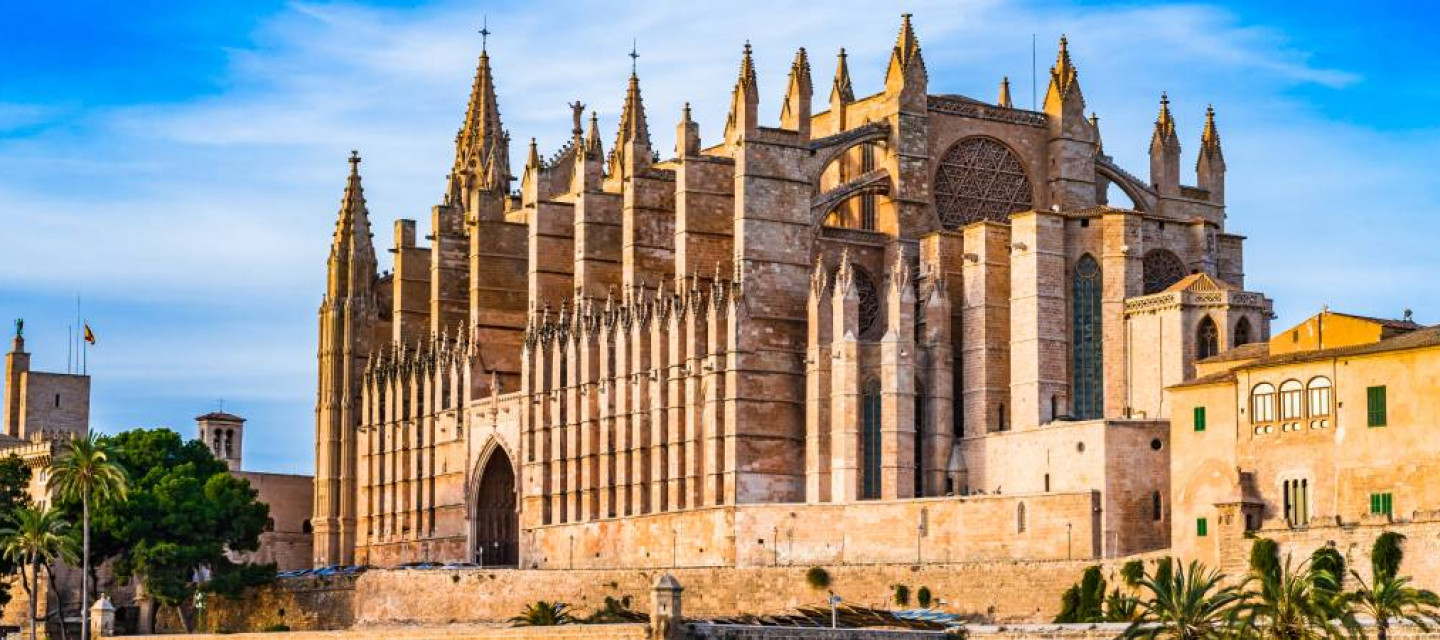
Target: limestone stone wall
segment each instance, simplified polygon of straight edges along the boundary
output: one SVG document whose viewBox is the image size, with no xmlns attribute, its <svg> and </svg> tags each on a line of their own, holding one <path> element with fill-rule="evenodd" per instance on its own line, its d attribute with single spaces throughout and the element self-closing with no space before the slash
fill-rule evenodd
<svg viewBox="0 0 1440 640">
<path fill-rule="evenodd" d="M 472 625 L 461 627 L 439 627 L 407 628 L 387 627 L 354 629 L 343 631 L 291 631 L 282 636 L 288 640 L 392 640 L 405 639 L 430 640 L 441 638 L 460 640 L 515 640 L 535 638 L 566 640 L 644 640 L 646 636 L 646 624 L 586 625 L 570 625 L 559 627 L 479 627 Z M 271 640 L 278 635 L 274 633 L 241 633 L 237 634 L 181 634 L 164 636 L 169 640 L 215 640 L 219 638 L 242 640 Z"/>
<path fill-rule="evenodd" d="M 712 508 L 535 528 L 522 534 L 522 555 L 531 569 L 607 569 L 623 567 L 645 568 L 895 563 L 1024 558 L 1044 560 L 1099 557 L 1098 496 L 1090 491 L 1073 491 L 862 502 L 846 504 L 770 504 Z"/>
<path fill-rule="evenodd" d="M 298 631 L 347 629 L 354 624 L 356 584 L 354 578 L 343 577 L 280 581 L 269 587 L 248 590 L 235 598 L 211 597 L 207 603 L 207 610 L 198 623 L 197 631 L 228 633 L 260 631 L 281 624 Z M 156 613 L 156 633 L 179 633 L 183 630 L 173 610 L 167 609 Z"/>
</svg>

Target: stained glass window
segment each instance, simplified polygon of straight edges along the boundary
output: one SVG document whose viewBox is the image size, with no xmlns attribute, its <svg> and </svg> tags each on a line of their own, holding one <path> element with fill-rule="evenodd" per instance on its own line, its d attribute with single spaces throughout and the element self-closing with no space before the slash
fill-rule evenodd
<svg viewBox="0 0 1440 640">
<path fill-rule="evenodd" d="M 943 227 L 953 230 L 985 219 L 1006 222 L 1011 213 L 1028 210 L 1032 207 L 1032 188 L 1021 161 L 1003 144 L 993 139 L 984 137 L 971 137 L 960 141 L 949 149 L 940 160 L 935 179 L 935 197 L 937 214 Z"/>
<path fill-rule="evenodd" d="M 1077 419 L 1096 419 L 1103 415 L 1103 380 L 1101 294 L 1101 272 L 1098 262 L 1091 256 L 1087 254 L 1077 263 L 1073 279 L 1073 326 L 1072 409 Z"/>
<path fill-rule="evenodd" d="M 860 338 L 868 340 L 878 339 L 883 332 L 884 328 L 882 320 L 882 306 L 878 290 L 874 282 L 864 271 L 857 268 L 853 272 L 853 281 L 858 299 L 858 326 L 860 333 Z"/>
<path fill-rule="evenodd" d="M 862 410 L 863 420 L 862 443 L 862 499 L 876 499 L 880 497 L 881 439 L 881 387 L 879 381 L 873 378 L 866 382 L 862 392 Z"/>
</svg>

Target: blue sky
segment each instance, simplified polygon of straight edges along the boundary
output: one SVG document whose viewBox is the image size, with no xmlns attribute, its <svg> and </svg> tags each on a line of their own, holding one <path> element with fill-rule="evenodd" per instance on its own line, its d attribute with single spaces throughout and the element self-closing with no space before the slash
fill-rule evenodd
<svg viewBox="0 0 1440 640">
<path fill-rule="evenodd" d="M 704 140 L 719 136 L 743 41 L 754 43 L 762 96 L 762 122 L 775 122 L 794 48 L 807 46 L 818 86 L 827 86 L 835 50 L 847 46 L 858 94 L 877 91 L 901 11 L 913 11 L 934 91 L 991 99 L 1002 74 L 1015 81 L 1017 103 L 1029 102 L 1031 33 L 1038 35 L 1042 83 L 1060 33 L 1067 33 L 1089 107 L 1099 113 L 1107 151 L 1137 174 L 1147 170 L 1146 150 L 1159 93 L 1170 92 L 1189 166 L 1207 103 L 1215 104 L 1229 164 L 1229 229 L 1247 235 L 1247 287 L 1275 298 L 1281 327 L 1328 305 L 1353 312 L 1397 317 L 1408 306 L 1421 322 L 1440 322 L 1440 203 L 1439 72 L 1434 64 L 1433 25 L 1440 11 L 1429 3 L 1271 2 L 824 2 L 769 1 L 721 3 L 513 2 L 147 2 L 0 3 L 0 318 L 26 317 L 28 343 L 37 367 L 62 371 L 78 293 L 101 343 L 91 351 L 94 426 L 108 433 L 136 426 L 169 426 L 190 433 L 193 417 L 218 405 L 249 418 L 248 468 L 307 472 L 313 467 L 314 327 L 329 239 L 351 148 L 362 150 L 367 194 L 381 250 L 396 217 L 425 219 L 441 192 L 472 76 L 481 18 L 488 15 L 502 114 L 516 141 L 515 159 L 531 135 L 552 151 L 569 135 L 569 102 L 578 97 L 599 111 L 602 126 L 613 132 L 628 73 L 631 36 L 638 37 L 642 86 L 656 144 L 669 149 L 682 103 L 692 101 Z"/>
</svg>

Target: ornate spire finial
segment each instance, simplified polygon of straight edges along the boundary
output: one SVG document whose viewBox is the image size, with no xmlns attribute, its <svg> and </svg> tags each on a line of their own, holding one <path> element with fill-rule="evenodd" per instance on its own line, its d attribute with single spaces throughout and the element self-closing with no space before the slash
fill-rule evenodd
<svg viewBox="0 0 1440 640">
<path fill-rule="evenodd" d="M 683 113 L 683 118 L 684 122 L 692 122 L 692 115 L 690 102 L 684 102 Z"/>
<path fill-rule="evenodd" d="M 527 168 L 540 166 L 540 162 L 536 138 L 532 137 L 530 143 L 526 166 Z"/>
<path fill-rule="evenodd" d="M 627 55 L 632 58 L 632 76 L 636 75 L 638 66 L 638 57 L 640 57 L 638 53 L 638 38 L 632 38 L 632 51 Z"/>
<path fill-rule="evenodd" d="M 1175 136 L 1175 124 L 1170 109 L 1170 102 L 1167 92 L 1162 91 L 1159 111 L 1156 122 L 1156 127 L 1155 136 L 1167 140 Z"/>
<path fill-rule="evenodd" d="M 1013 104 L 1008 76 L 1004 76 L 1002 80 L 996 105 L 1007 108 L 1013 108 Z"/>
<path fill-rule="evenodd" d="M 1220 142 L 1220 138 L 1215 123 L 1215 113 L 1213 105 L 1207 105 L 1206 119 L 1202 135 L 1202 148 L 1208 151 L 1213 148 L 1218 149 Z"/>
<path fill-rule="evenodd" d="M 349 162 L 351 166 L 351 174 L 358 174 L 358 166 L 362 159 L 361 158 L 357 150 L 352 150 L 349 158 Z"/>
<path fill-rule="evenodd" d="M 1095 144 L 1097 154 L 1103 155 L 1104 152 L 1102 139 L 1100 133 L 1098 115 L 1094 112 L 1092 112 L 1089 118 L 1089 122 L 1095 134 Z"/>
<path fill-rule="evenodd" d="M 837 67 L 835 76 L 832 86 L 832 100 L 838 99 L 842 102 L 854 102 L 853 89 L 847 62 L 847 51 L 842 47 L 839 51 L 837 58 Z"/>
<path fill-rule="evenodd" d="M 739 75 L 739 83 L 743 86 L 753 86 L 755 83 L 755 72 L 753 67 L 752 50 L 751 45 L 747 38 L 744 46 L 741 65 Z"/>
</svg>

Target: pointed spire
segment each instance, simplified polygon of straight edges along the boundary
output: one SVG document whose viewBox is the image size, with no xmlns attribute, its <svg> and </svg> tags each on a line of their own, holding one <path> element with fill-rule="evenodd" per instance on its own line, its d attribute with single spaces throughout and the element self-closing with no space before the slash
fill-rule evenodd
<svg viewBox="0 0 1440 640">
<path fill-rule="evenodd" d="M 590 115 L 589 126 L 585 141 L 585 150 L 587 155 L 592 155 L 599 157 L 602 149 L 602 145 L 598 128 L 598 117 L 595 111 L 592 110 Z"/>
<path fill-rule="evenodd" d="M 899 59 L 902 67 L 907 69 L 918 61 L 923 67 L 923 59 L 920 53 L 920 47 L 912 26 L 911 20 L 912 14 L 905 12 L 902 16 L 902 23 L 893 54 Z"/>
<path fill-rule="evenodd" d="M 683 109 L 682 119 L 677 128 L 676 155 L 681 158 L 692 157 L 700 154 L 700 142 L 698 124 L 693 121 L 690 104 L 686 102 Z"/>
<path fill-rule="evenodd" d="M 753 63 L 751 46 L 748 39 L 744 46 L 742 59 L 737 84 L 741 86 L 747 86 L 754 87 L 757 83 Z"/>
<path fill-rule="evenodd" d="M 1060 39 L 1056 62 L 1050 69 L 1050 80 L 1044 102 L 1044 108 L 1047 113 L 1060 114 L 1064 106 L 1078 100 L 1079 114 L 1082 118 L 1084 103 L 1078 80 L 1078 71 L 1072 62 L 1068 49 L 1068 39 L 1063 34 Z"/>
<path fill-rule="evenodd" d="M 1092 112 L 1089 119 L 1090 124 L 1094 132 L 1096 151 L 1097 155 L 1103 155 L 1104 151 L 1102 138 L 1100 134 L 1098 115 L 1094 112 Z"/>
<path fill-rule="evenodd" d="M 1212 104 L 1207 106 L 1205 123 L 1201 139 L 1201 152 L 1206 155 L 1217 156 L 1221 155 L 1221 143 L 1219 134 L 1215 124 L 1215 112 Z"/>
<path fill-rule="evenodd" d="M 1152 144 L 1158 143 L 1169 144 L 1172 140 L 1179 144 L 1174 120 L 1170 110 L 1170 103 L 1167 92 L 1162 92 L 1159 111 L 1155 125 L 1155 129 L 1152 139 Z"/>
<path fill-rule="evenodd" d="M 832 86 L 831 98 L 832 104 L 838 100 L 843 103 L 853 102 L 855 98 L 850 73 L 848 69 L 846 50 L 842 46 L 837 56 L 837 67 Z"/>
<path fill-rule="evenodd" d="M 1010 83 L 1007 76 L 1002 78 L 996 105 L 1006 108 L 1013 108 L 1013 103 L 1011 95 Z"/>
<path fill-rule="evenodd" d="M 527 170 L 534 168 L 537 169 L 541 166 L 536 138 L 532 137 L 530 142 L 526 165 Z"/>
<path fill-rule="evenodd" d="M 457 137 L 457 148 L 453 173 L 459 175 L 468 169 L 481 174 L 485 168 L 480 166 L 492 146 L 503 145 L 506 141 L 503 131 L 488 54 L 482 44 L 482 52 L 479 58 L 465 117 Z M 503 162 L 507 159 L 507 154 L 497 154 Z M 501 167 L 501 172 L 508 176 L 507 167 Z M 482 28 L 482 35 L 488 36 L 488 30 Z"/>
<path fill-rule="evenodd" d="M 809 63 L 806 50 L 802 47 L 798 50 L 790 70 L 785 99 L 781 115 L 781 128 L 799 132 L 804 137 L 809 138 L 812 95 L 813 93 Z"/>
<path fill-rule="evenodd" d="M 732 144 L 743 134 L 755 131 L 758 126 L 758 84 L 753 64 L 751 44 L 747 41 L 744 47 L 737 83 L 732 91 L 732 103 L 725 127 L 725 140 L 727 144 Z"/>
<path fill-rule="evenodd" d="M 611 149 L 610 168 L 610 176 L 625 178 L 649 166 L 652 160 L 651 144 L 638 77 L 633 71 L 629 80 L 615 145 Z"/>
<path fill-rule="evenodd" d="M 373 262 L 374 257 L 368 212 L 364 195 L 361 176 L 358 169 L 361 159 L 358 151 L 352 150 L 348 160 L 350 168 L 339 211 L 336 228 L 332 244 L 332 258 L 347 259 L 355 257 L 367 258 Z"/>
</svg>

